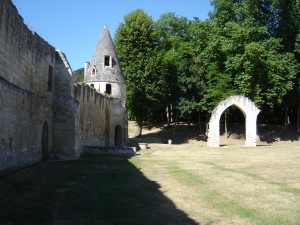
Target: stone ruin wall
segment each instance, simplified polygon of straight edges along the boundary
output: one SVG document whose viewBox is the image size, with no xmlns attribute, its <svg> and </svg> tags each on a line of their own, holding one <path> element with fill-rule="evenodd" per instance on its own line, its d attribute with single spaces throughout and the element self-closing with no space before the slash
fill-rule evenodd
<svg viewBox="0 0 300 225">
<path fill-rule="evenodd" d="M 0 127 L 0 170 L 20 166 L 39 161 L 41 160 L 41 135 L 43 123 L 47 121 L 51 136 L 52 112 L 52 93 L 48 91 L 48 80 L 49 66 L 54 67 L 55 61 L 55 49 L 51 46 L 35 33 L 31 31 L 24 25 L 22 17 L 18 15 L 16 8 L 9 0 L 1 0 L 0 5 Z"/>
<path fill-rule="evenodd" d="M 77 129 L 76 138 L 77 143 L 76 145 L 76 149 L 81 149 L 82 152 L 84 146 L 97 146 L 101 147 L 108 146 L 115 146 L 115 129 L 119 124 L 122 128 L 123 138 L 122 136 L 122 141 L 124 144 L 127 143 L 127 135 L 128 131 L 127 124 L 127 114 L 122 104 L 121 100 L 107 97 L 97 92 L 89 86 L 87 85 L 82 86 L 77 84 L 74 91 L 75 93 L 75 97 L 79 104 L 78 103 L 79 108 L 76 114 L 76 125 Z"/>
<path fill-rule="evenodd" d="M 19 167 L 41 161 L 42 157 L 42 130 L 44 122 L 48 124 L 49 140 L 49 154 L 63 154 L 77 157 L 82 153 L 84 146 L 114 146 L 115 128 L 119 123 L 123 130 L 123 143 L 127 143 L 127 119 L 125 109 L 119 100 L 106 97 L 94 91 L 87 86 L 75 85 L 64 55 L 49 44 L 35 33 L 29 30 L 18 13 L 16 8 L 10 0 L 0 0 L 0 7 L 0 171 Z M 50 81 L 48 81 L 50 69 L 52 73 Z"/>
<path fill-rule="evenodd" d="M 53 131 L 53 154 L 60 154 L 78 156 L 83 153 L 84 147 L 92 146 L 94 147 L 115 146 L 115 128 L 117 125 L 121 125 L 123 130 L 123 144 L 127 143 L 127 119 L 125 109 L 122 105 L 120 100 L 106 97 L 103 95 L 97 92 L 88 85 L 81 85 L 76 83 L 73 87 L 75 89 L 70 92 L 55 96 L 54 106 Z M 65 82 L 61 82 L 62 85 Z"/>
<path fill-rule="evenodd" d="M 73 155 L 75 151 L 74 149 L 75 145 L 75 114 L 79 105 L 74 97 L 74 82 L 72 76 L 72 72 L 68 71 L 65 63 L 66 59 L 64 54 L 58 50 L 56 57 L 56 61 L 54 83 L 53 109 L 53 137 L 52 154 L 58 154 Z"/>
</svg>

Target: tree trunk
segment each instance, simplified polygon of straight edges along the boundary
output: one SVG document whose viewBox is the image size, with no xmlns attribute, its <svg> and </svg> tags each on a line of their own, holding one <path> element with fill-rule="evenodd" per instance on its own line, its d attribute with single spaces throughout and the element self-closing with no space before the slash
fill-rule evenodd
<svg viewBox="0 0 300 225">
<path fill-rule="evenodd" d="M 178 117 L 178 114 L 176 110 L 175 113 L 175 117 L 176 115 L 173 129 L 173 139 L 176 135 L 177 126 L 179 125 Z"/>
<path fill-rule="evenodd" d="M 225 118 L 225 135 L 228 139 L 228 135 L 227 124 L 227 114 L 225 110 L 225 116 L 224 114 Z"/>
<path fill-rule="evenodd" d="M 201 111 L 199 108 L 199 133 L 201 134 L 202 133 L 201 120 Z"/>
<path fill-rule="evenodd" d="M 180 112 L 176 111 L 176 116 L 175 121 L 177 125 L 178 127 L 179 125 L 179 113 Z"/>
<path fill-rule="evenodd" d="M 299 119 L 300 121 L 299 115 L 300 117 L 299 113 L 300 115 L 300 102 L 298 105 L 297 119 L 297 132 L 300 133 L 300 122 Z"/>
<path fill-rule="evenodd" d="M 137 121 L 136 131 L 135 136 L 137 136 L 137 137 L 142 135 L 142 132 L 143 122 L 144 121 L 141 120 Z"/>
<path fill-rule="evenodd" d="M 285 125 L 289 125 L 290 124 L 288 110 L 290 109 L 286 108 L 285 115 Z"/>
<path fill-rule="evenodd" d="M 191 115 L 189 115 L 188 118 L 188 126 L 190 129 L 191 119 Z"/>
<path fill-rule="evenodd" d="M 205 133 L 206 137 L 208 135 L 209 127 L 209 119 L 207 115 L 206 117 L 206 122 Z"/>
<path fill-rule="evenodd" d="M 169 103 L 167 106 L 167 114 L 168 126 L 170 126 L 172 119 L 171 106 Z"/>
</svg>

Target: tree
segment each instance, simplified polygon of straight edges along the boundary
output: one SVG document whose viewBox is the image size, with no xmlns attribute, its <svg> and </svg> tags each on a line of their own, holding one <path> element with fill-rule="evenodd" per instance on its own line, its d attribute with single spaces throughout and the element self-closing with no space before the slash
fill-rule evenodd
<svg viewBox="0 0 300 225">
<path fill-rule="evenodd" d="M 168 118 L 168 125 L 173 119 L 177 120 L 179 113 L 180 108 L 179 102 L 182 97 L 182 91 L 180 81 L 180 74 L 182 74 L 185 67 L 187 61 L 185 55 L 185 49 L 189 40 L 187 36 L 187 31 L 189 23 L 186 17 L 179 17 L 172 13 L 165 13 L 167 14 L 162 14 L 155 24 L 155 28 L 159 35 L 159 48 L 164 58 L 165 73 L 166 91 L 166 102 Z"/>
<path fill-rule="evenodd" d="M 168 14 L 163 14 L 155 24 L 156 29 L 158 30 L 160 37 L 160 49 L 164 56 L 164 62 L 166 70 L 166 85 L 168 93 L 167 104 L 168 114 L 169 112 L 168 121 L 170 125 L 171 114 L 175 115 L 175 120 L 177 120 L 180 115 L 185 118 L 190 122 L 191 116 L 193 112 L 199 111 L 199 103 L 202 91 L 201 73 L 199 73 L 199 68 L 197 63 L 195 63 L 194 57 L 196 56 L 195 52 L 199 48 L 195 48 L 193 37 L 194 37 L 193 30 L 193 22 L 188 20 L 186 17 L 179 17 L 172 13 L 166 13 Z"/>
<path fill-rule="evenodd" d="M 143 121 L 147 119 L 149 114 L 160 108 L 165 95 L 164 94 L 165 81 L 163 75 L 163 59 L 157 48 L 158 42 L 158 36 L 154 29 L 152 18 L 141 9 L 138 9 L 127 14 L 124 18 L 124 22 L 120 24 L 116 32 L 115 39 L 116 48 L 121 65 L 127 84 L 127 105 L 130 117 L 136 119 L 138 124 L 136 134 L 138 137 L 142 132 Z"/>
<path fill-rule="evenodd" d="M 77 82 L 82 83 L 84 80 L 84 68 L 80 68 L 80 69 L 75 70 L 73 74 L 74 78 L 74 81 Z"/>
<path fill-rule="evenodd" d="M 208 43 L 208 47 L 213 46 L 213 41 L 219 45 L 219 50 L 216 55 L 212 54 L 218 64 L 218 71 L 223 74 L 230 74 L 234 82 L 232 87 L 237 90 L 238 94 L 242 94 L 254 100 L 263 110 L 269 112 L 276 108 L 286 108 L 286 112 L 289 106 L 283 104 L 289 95 L 293 93 L 297 71 L 297 62 L 294 54 L 296 35 L 299 31 L 299 8 L 296 7 L 299 1 L 271 0 L 213 0 L 212 3 L 215 9 L 210 15 L 212 21 L 216 27 L 215 37 Z"/>
<path fill-rule="evenodd" d="M 263 43 L 253 42 L 246 45 L 243 54 L 238 54 L 230 58 L 226 63 L 228 73 L 235 74 L 235 84 L 240 94 L 242 94 L 252 99 L 260 106 L 266 106 L 274 108 L 274 106 L 282 104 L 284 97 L 293 87 L 293 83 L 296 76 L 296 70 L 294 56 L 289 53 L 281 53 L 280 50 L 281 46 L 278 39 L 272 38 Z"/>
</svg>

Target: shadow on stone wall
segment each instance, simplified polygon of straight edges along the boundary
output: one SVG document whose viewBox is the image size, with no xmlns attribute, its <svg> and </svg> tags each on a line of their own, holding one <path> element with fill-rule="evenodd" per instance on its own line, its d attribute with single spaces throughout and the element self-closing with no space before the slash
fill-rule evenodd
<svg viewBox="0 0 300 225">
<path fill-rule="evenodd" d="M 151 181 L 145 177 L 141 171 L 128 161 L 129 157 L 107 156 L 86 156 L 81 160 L 62 162 L 46 162 L 9 174 L 0 177 L 0 224 L 70 224 L 74 225 L 79 224 L 139 225 L 150 225 L 185 224 L 194 225 L 199 224 L 188 217 L 186 213 L 178 209 L 174 203 L 169 199 L 159 190 L 160 186 L 155 182 Z"/>
</svg>

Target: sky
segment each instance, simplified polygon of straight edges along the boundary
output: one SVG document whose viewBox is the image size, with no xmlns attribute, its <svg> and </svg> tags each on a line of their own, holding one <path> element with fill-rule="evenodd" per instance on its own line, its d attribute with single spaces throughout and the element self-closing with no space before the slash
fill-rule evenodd
<svg viewBox="0 0 300 225">
<path fill-rule="evenodd" d="M 64 52 L 71 66 L 73 71 L 83 67 L 85 62 L 90 61 L 92 57 L 98 41 L 105 25 L 107 25 L 111 35 L 114 39 L 114 34 L 120 23 L 122 23 L 125 15 L 136 9 L 141 8 L 156 21 L 162 13 L 173 12 L 178 16 L 184 16 L 191 20 L 195 17 L 205 20 L 212 9 L 210 4 L 210 0 L 12 0 L 29 29 L 37 33 L 50 44 L 56 48 Z"/>
</svg>

